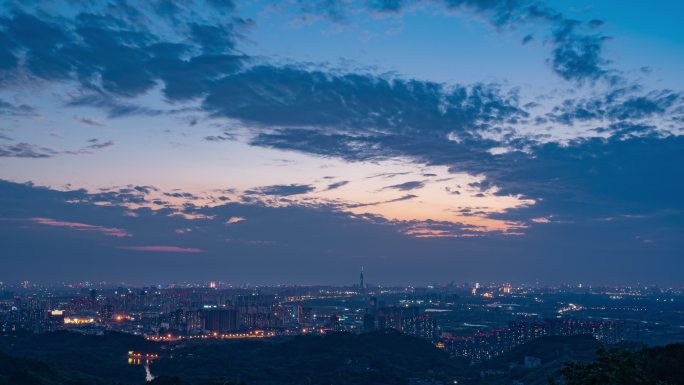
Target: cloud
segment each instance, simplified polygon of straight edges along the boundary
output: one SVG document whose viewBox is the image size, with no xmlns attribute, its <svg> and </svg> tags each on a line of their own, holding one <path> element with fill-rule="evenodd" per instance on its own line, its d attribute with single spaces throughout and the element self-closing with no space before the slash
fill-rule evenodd
<svg viewBox="0 0 684 385">
<path fill-rule="evenodd" d="M 617 81 L 619 77 L 616 71 L 608 69 L 609 61 L 603 57 L 604 42 L 609 39 L 597 31 L 605 22 L 594 19 L 584 22 L 569 18 L 543 1 L 527 0 L 515 1 L 503 0 L 483 1 L 461 0 L 420 0 L 414 1 L 388 0 L 370 1 L 359 7 L 344 5 L 338 1 L 311 1 L 301 8 L 302 15 L 310 19 L 318 16 L 336 23 L 348 23 L 347 15 L 353 13 L 357 14 L 366 11 L 400 16 L 404 13 L 413 12 L 424 7 L 435 7 L 441 10 L 465 12 L 480 16 L 500 32 L 512 31 L 520 27 L 532 27 L 543 25 L 547 28 L 548 43 L 552 48 L 551 56 L 547 61 L 554 72 L 565 80 L 580 82 L 591 82 L 603 78 L 611 82 Z M 528 43 L 534 38 L 528 34 L 522 40 L 523 45 Z"/>
<path fill-rule="evenodd" d="M 401 197 L 389 200 L 384 202 L 385 203 L 390 203 L 403 201 L 413 199 L 419 197 L 416 195 L 410 194 L 406 194 Z"/>
<path fill-rule="evenodd" d="M 544 21 L 550 30 L 550 42 L 552 49 L 551 58 L 547 60 L 554 72 L 565 80 L 581 82 L 594 81 L 603 77 L 611 82 L 615 82 L 618 76 L 615 72 L 606 67 L 611 63 L 603 57 L 603 47 L 607 37 L 595 31 L 604 21 L 594 19 L 587 22 L 583 22 L 568 18 L 562 13 L 554 9 L 542 1 L 510 1 L 502 0 L 482 2 L 474 2 L 467 0 L 448 0 L 445 7 L 467 9 L 483 15 L 496 27 L 506 27 L 513 28 L 520 25 L 529 25 Z M 523 44 L 529 43 L 528 35 L 523 40 Z"/>
<path fill-rule="evenodd" d="M 225 131 L 222 135 L 210 136 L 206 136 L 205 135 L 204 140 L 212 142 L 219 142 L 236 140 L 236 135 L 232 133 L 226 132 Z"/>
<path fill-rule="evenodd" d="M 30 158 L 49 158 L 59 153 L 52 149 L 22 142 L 11 145 L 0 145 L 0 157 Z"/>
<path fill-rule="evenodd" d="M 497 172 L 488 172 L 488 179 L 501 188 L 496 194 L 508 194 L 522 192 L 527 196 L 539 197 L 535 205 L 511 211 L 501 216 L 513 219 L 546 217 L 553 215 L 555 220 L 570 221 L 585 221 L 595 217 L 617 216 L 669 211 L 684 212 L 684 205 L 677 197 L 684 192 L 684 171 L 677 165 L 684 161 L 684 136 L 662 138 L 649 135 L 642 137 L 583 140 L 568 147 L 551 143 L 536 148 L 533 158 L 520 154 L 500 154 L 502 164 L 509 165 Z"/>
<path fill-rule="evenodd" d="M 409 172 L 387 172 L 385 173 L 380 173 L 367 177 L 368 179 L 377 178 L 382 178 L 387 179 L 402 175 L 407 175 L 411 173 Z"/>
<path fill-rule="evenodd" d="M 61 152 L 61 153 L 71 155 L 75 155 L 92 154 L 94 150 L 98 150 L 106 148 L 113 146 L 115 142 L 111 140 L 105 141 L 101 141 L 95 138 L 87 140 L 88 144 L 80 149 L 76 150 L 70 150 Z"/>
<path fill-rule="evenodd" d="M 278 185 L 266 186 L 253 189 L 246 192 L 248 194 L 266 195 L 281 196 L 287 196 L 303 194 L 314 191 L 315 190 L 314 186 L 309 185 L 297 184 L 291 184 L 289 185 Z"/>
<path fill-rule="evenodd" d="M 354 158 L 372 159 L 392 155 L 390 151 L 373 147 L 392 141 L 417 140 L 435 142 L 445 136 L 462 138 L 469 146 L 486 144 L 471 142 L 492 131 L 503 132 L 505 126 L 525 119 L 528 113 L 516 103 L 519 98 L 516 91 L 503 91 L 497 84 L 449 85 L 401 79 L 391 80 L 365 74 L 337 74 L 305 70 L 296 66 L 282 67 L 267 65 L 248 66 L 252 59 L 237 52 L 235 46 L 241 37 L 239 31 L 248 22 L 234 18 L 215 20 L 183 20 L 180 12 L 172 12 L 177 33 L 161 38 L 143 25 L 133 26 L 132 20 L 161 16 L 164 23 L 169 11 L 143 7 L 136 11 L 121 5 L 118 13 L 96 2 L 91 12 L 82 12 L 72 19 L 30 15 L 19 11 L 3 21 L 11 47 L 23 47 L 25 58 L 50 57 L 49 63 L 41 70 L 30 65 L 22 69 L 46 80 L 60 81 L 75 80 L 81 84 L 81 91 L 67 103 L 73 106 L 94 106 L 106 110 L 110 118 L 139 114 L 153 116 L 170 112 L 159 108 L 151 108 L 128 100 L 159 86 L 169 102 L 199 99 L 205 111 L 212 116 L 234 118 L 278 129 L 274 131 L 258 130 L 252 144 L 298 150 L 313 144 L 312 153 Z M 478 13 L 498 28 L 510 28 L 527 23 L 547 23 L 550 27 L 555 56 L 551 62 L 557 72 L 567 79 L 592 80 L 614 74 L 604 68 L 605 61 L 598 55 L 604 37 L 594 34 L 602 22 L 594 20 L 584 23 L 571 20 L 541 2 L 533 1 L 510 2 L 506 1 L 479 2 L 451 1 L 441 3 L 444 9 Z M 315 2 L 301 7 L 304 12 L 331 15 L 346 12 L 335 2 Z M 398 12 L 411 12 L 413 2 L 382 1 L 369 4 L 370 9 Z M 44 37 L 40 43 L 22 27 L 27 25 Z M 645 110 L 648 104 L 636 100 L 630 111 Z M 209 141 L 229 140 L 231 135 L 206 136 Z M 178 3 L 171 8 L 179 10 L 192 6 Z M 229 11 L 235 8 L 224 4 L 218 7 Z M 342 141 L 339 150 L 331 148 Z M 312 126 L 318 127 L 320 131 L 310 131 Z"/>
<path fill-rule="evenodd" d="M 232 0 L 208 0 L 207 3 L 208 4 L 212 6 L 217 10 L 221 11 L 232 12 L 236 7 L 236 3 Z"/>
<path fill-rule="evenodd" d="M 308 71 L 294 67 L 257 66 L 242 72 L 222 78 L 210 86 L 202 107 L 214 115 L 240 119 L 270 126 L 338 128 L 361 138 L 372 133 L 371 129 L 402 131 L 415 134 L 423 127 L 432 127 L 431 131 L 423 131 L 423 135 L 435 135 L 446 136 L 449 132 L 472 128 L 484 127 L 488 124 L 501 123 L 527 115 L 517 105 L 517 95 L 513 92 L 507 93 L 494 84 L 446 87 L 438 83 L 396 79 L 390 80 L 375 76 L 351 74 L 333 75 L 318 71 Z"/>
<path fill-rule="evenodd" d="M 224 223 L 227 225 L 229 225 L 245 221 L 247 219 L 243 217 L 231 217 Z"/>
<path fill-rule="evenodd" d="M 104 123 L 96 119 L 92 118 L 84 117 L 74 116 L 74 120 L 85 124 L 88 125 L 100 127 L 104 126 Z"/>
<path fill-rule="evenodd" d="M 0 98 L 0 116 L 33 116 L 37 114 L 36 110 L 32 107 L 25 104 L 16 105 L 5 101 Z"/>
<path fill-rule="evenodd" d="M 610 62 L 602 57 L 603 43 L 608 38 L 604 36 L 577 32 L 582 23 L 568 19 L 561 19 L 554 28 L 553 35 L 554 47 L 552 53 L 552 57 L 549 62 L 554 72 L 566 80 L 591 81 L 607 77 L 610 73 L 605 67 Z M 547 19 L 554 20 L 554 14 L 546 14 Z"/>
<path fill-rule="evenodd" d="M 203 249 L 185 247 L 171 246 L 154 245 L 150 246 L 122 246 L 118 248 L 122 249 L 127 250 L 148 252 L 161 253 L 200 253 L 204 251 Z"/>
<path fill-rule="evenodd" d="M 0 84 L 19 84 L 23 82 L 47 81 L 54 82 L 76 82 L 83 93 L 68 104 L 76 106 L 87 105 L 100 107 L 108 111 L 109 117 L 118 117 L 133 114 L 154 114 L 162 111 L 124 102 L 123 99 L 144 95 L 159 83 L 163 84 L 163 92 L 170 100 L 188 100 L 202 93 L 204 85 L 217 77 L 240 69 L 246 57 L 232 53 L 239 30 L 250 24 L 246 20 L 228 19 L 235 21 L 218 24 L 207 24 L 197 17 L 192 20 L 166 20 L 169 10 L 156 9 L 153 4 L 144 4 L 134 10 L 123 3 L 113 5 L 106 2 L 95 2 L 74 10 L 75 16 L 63 17 L 37 12 L 31 14 L 18 8 L 0 21 L 0 40 L 6 49 L 0 52 L 0 65 L 4 75 L 0 77 Z M 172 23 L 176 33 L 162 39 L 147 27 L 152 24 L 150 17 L 161 23 Z M 0 105 L 0 114 L 25 114 L 32 111 L 26 106 L 13 106 L 3 101 Z M 229 7 L 225 4 L 217 7 L 228 12 Z"/>
<path fill-rule="evenodd" d="M 161 109 L 147 107 L 143 105 L 125 102 L 111 95 L 98 91 L 87 90 L 89 91 L 73 97 L 67 102 L 67 106 L 74 107 L 95 107 L 107 111 L 107 118 L 118 118 L 130 116 L 158 116 L 167 112 Z"/>
<path fill-rule="evenodd" d="M 485 193 L 533 198 L 536 204 L 491 216 L 532 226 L 524 232 L 541 246 L 550 245 L 541 234 L 571 247 L 567 239 L 600 241 L 592 231 L 604 230 L 607 244 L 620 249 L 620 232 L 614 228 L 587 224 L 592 217 L 622 218 L 626 215 L 655 215 L 621 231 L 639 230 L 640 235 L 677 242 L 670 237 L 681 227 L 682 168 L 684 147 L 680 138 L 684 125 L 681 93 L 669 90 L 648 90 L 616 82 L 617 75 L 602 54 L 607 37 L 600 33 L 602 20 L 575 21 L 538 1 L 460 1 L 440 2 L 442 8 L 480 15 L 501 32 L 539 23 L 548 27 L 547 32 L 535 32 L 535 41 L 545 41 L 552 51 L 547 64 L 563 79 L 584 84 L 607 79 L 606 89 L 593 89 L 552 106 L 550 100 L 542 106 L 524 102 L 518 90 L 494 83 L 463 85 L 414 80 L 398 76 L 311 69 L 311 65 L 278 65 L 240 53 L 241 29 L 247 23 L 222 13 L 220 21 L 184 17 L 185 3 L 167 3 L 166 7 L 143 4 L 136 10 L 124 3 L 93 3 L 73 17 L 53 16 L 46 12 L 13 11 L 0 20 L 0 85 L 10 87 L 54 82 L 76 87 L 66 105 L 95 107 L 104 110 L 109 118 L 137 115 L 154 116 L 185 111 L 182 103 L 193 102 L 192 112 L 216 119 L 235 119 L 243 122 L 252 145 L 358 161 L 397 158 L 421 164 L 448 166 L 452 172 L 482 176 L 485 181 L 471 187 Z M 252 199 L 253 205 L 200 211 L 209 218 L 224 209 L 222 219 L 258 214 L 270 219 L 261 221 L 258 215 L 239 226 L 220 226 L 221 231 L 253 231 L 241 234 L 247 239 L 260 239 L 257 226 L 265 222 L 291 226 L 282 211 L 270 211 L 258 206 L 258 199 Z M 340 207 L 308 211 L 296 206 L 290 214 L 312 219 L 337 231 L 352 223 L 363 228 L 381 223 L 380 218 L 360 217 L 348 221 Z M 63 152 L 23 142 L 0 146 L 1 157 L 45 158 L 64 153 L 84 153 L 113 145 L 112 141 L 89 142 L 80 150 Z M 17 199 L 7 198 L 2 210 L 26 210 L 36 217 L 69 218 L 69 205 L 53 207 L 52 192 L 28 189 L 40 207 L 17 207 Z M 92 194 L 65 192 L 75 201 L 146 204 L 145 194 L 130 187 Z M 338 2 L 303 3 L 304 12 L 345 23 L 347 8 Z M 310 184 L 284 184 L 251 189 L 250 194 L 283 197 L 316 191 Z M 476 231 L 458 224 L 411 224 L 415 234 L 470 234 Z M 187 224 L 180 219 L 168 219 L 164 210 L 159 221 L 144 213 L 127 219 L 153 224 L 170 235 Z M 371 4 L 372 12 L 396 13 L 413 12 L 415 1 L 378 1 Z M 31 106 L 0 101 L 0 115 L 27 116 L 37 114 Z M 386 222 L 372 229 L 391 241 L 409 225 Z M 118 228 L 119 219 L 93 209 L 98 215 L 86 219 L 70 218 L 76 223 L 99 223 L 100 215 L 111 221 L 107 227 Z M 158 89 L 167 103 L 145 104 L 145 97 Z M 385 187 L 403 192 L 419 187 L 415 181 Z M 156 233 L 148 244 L 168 244 L 174 241 Z M 164 22 L 173 27 L 164 35 L 149 27 Z M 233 3 L 216 1 L 216 6 L 229 14 L 235 8 Z M 226 132 L 204 139 L 217 142 L 233 139 Z M 194 194 L 167 191 L 168 196 L 195 200 Z M 417 198 L 411 194 L 392 200 L 366 204 L 371 205 Z M 207 242 L 219 251 L 217 231 Z M 402 173 L 384 173 L 377 178 L 394 178 Z M 554 223 L 539 223 L 535 218 L 552 218 Z M 370 246 L 358 254 L 381 251 Z M 199 215 L 187 206 L 182 214 Z M 287 236 L 276 241 L 277 245 L 288 244 Z M 329 243 L 340 244 L 331 234 Z M 269 231 L 283 231 L 275 225 Z M 472 244 L 475 251 L 484 244 Z M 525 252 L 538 250 L 529 245 Z M 531 112 L 544 109 L 539 116 Z"/>
<path fill-rule="evenodd" d="M 445 191 L 450 194 L 453 195 L 459 195 L 462 193 L 457 189 L 452 188 L 448 187 L 445 187 Z"/>
<path fill-rule="evenodd" d="M 533 153 L 538 145 L 548 142 L 561 142 L 568 144 L 568 131 L 571 139 L 616 135 L 620 137 L 649 134 L 677 135 L 682 131 L 681 114 L 683 103 L 679 93 L 666 90 L 644 92 L 640 87 L 614 88 L 587 98 L 567 99 L 555 107 L 549 106 L 550 112 L 535 116 L 526 109 L 534 109 L 536 105 L 527 103 L 521 105 L 517 90 L 503 90 L 498 84 L 450 85 L 403 79 L 388 79 L 366 74 L 335 74 L 305 70 L 296 66 L 278 67 L 262 65 L 221 79 L 208 88 L 202 107 L 213 116 L 237 119 L 250 123 L 253 135 L 250 141 L 252 145 L 296 151 L 357 161 L 405 157 L 422 163 L 456 165 L 468 172 L 485 168 L 477 164 L 492 165 L 492 156 L 501 156 L 503 151 Z M 576 130 L 575 125 L 587 126 L 582 130 Z"/>
<path fill-rule="evenodd" d="M 393 12 L 397 12 L 403 8 L 406 4 L 406 0 L 375 0 L 368 3 L 368 4 L 371 9 L 381 12 L 387 12 L 391 13 Z"/>
<path fill-rule="evenodd" d="M 165 192 L 162 194 L 169 197 L 178 198 L 193 199 L 197 199 L 198 197 L 191 193 L 185 192 L 181 192 L 175 191 L 177 192 Z"/>
<path fill-rule="evenodd" d="M 64 221 L 48 218 L 36 217 L 38 218 L 28 218 L 29 221 L 43 225 L 55 227 L 62 227 L 80 231 L 101 233 L 100 234 L 116 237 L 130 237 L 132 234 L 122 229 L 118 228 L 106 227 L 82 223 L 76 222 Z"/>
<path fill-rule="evenodd" d="M 449 222 L 431 221 L 425 222 L 409 221 L 404 224 L 405 228 L 404 232 L 409 235 L 419 238 L 456 238 L 481 236 L 483 234 L 476 228 L 470 228 L 462 224 Z"/>
<path fill-rule="evenodd" d="M 629 87 L 615 88 L 604 94 L 585 98 L 566 99 L 559 105 L 553 108 L 546 116 L 550 121 L 567 125 L 571 125 L 584 122 L 596 122 L 600 124 L 604 122 L 617 123 L 618 125 L 629 124 L 633 125 L 649 123 L 648 119 L 658 117 L 664 120 L 680 115 L 684 105 L 681 93 L 668 90 L 659 90 L 647 92 L 643 92 L 639 86 L 631 86 Z"/>
<path fill-rule="evenodd" d="M 408 191 L 423 188 L 426 184 L 422 181 L 408 181 L 410 182 L 406 182 L 398 184 L 387 186 L 383 188 L 383 190 L 392 189 L 403 191 Z"/>
<path fill-rule="evenodd" d="M 150 194 L 151 191 L 156 191 L 154 187 L 148 186 L 139 186 L 129 185 L 123 188 L 103 189 L 97 193 L 89 194 L 88 199 L 94 202 L 110 203 L 117 204 L 142 204 L 146 202 L 146 195 Z"/>
<path fill-rule="evenodd" d="M 595 172 L 596 168 L 614 166 L 605 177 L 619 184 L 629 183 L 615 165 L 630 164 L 625 169 L 643 170 L 630 160 L 640 158 L 635 154 L 620 154 L 625 149 L 652 146 L 669 146 L 679 142 L 677 138 L 683 127 L 681 117 L 682 105 L 680 93 L 665 90 L 645 92 L 639 87 L 617 88 L 586 98 L 565 100 L 545 114 L 541 122 L 520 106 L 517 95 L 506 93 L 494 85 L 444 87 L 437 84 L 408 81 L 389 81 L 365 75 L 334 76 L 292 68 L 277 69 L 263 67 L 254 70 L 264 76 L 243 73 L 228 94 L 241 96 L 225 100 L 225 104 L 236 103 L 223 110 L 217 96 L 208 95 L 206 107 L 226 116 L 250 121 L 266 127 L 257 131 L 250 144 L 338 158 L 350 161 L 362 161 L 397 158 L 410 159 L 420 164 L 449 166 L 452 173 L 463 172 L 486 176 L 485 183 L 498 195 L 522 196 L 540 202 L 538 208 L 554 202 L 556 209 L 571 214 L 575 194 L 584 194 L 587 200 L 602 201 L 606 208 L 617 209 L 623 190 L 597 191 L 602 182 L 595 185 L 577 182 L 585 177 L 577 172 Z M 560 131 L 586 125 L 586 133 L 564 138 L 539 135 L 549 124 Z M 533 217 L 546 216 L 555 212 L 541 212 Z M 550 180 L 554 180 L 554 188 L 545 188 Z M 516 131 L 515 126 L 522 126 L 529 131 Z M 460 141 L 448 139 L 456 133 Z M 674 179 L 664 178 L 670 185 Z M 378 175 L 389 178 L 395 174 Z M 506 151 L 491 150 L 506 147 Z M 615 197 L 612 202 L 604 196 Z M 666 162 L 661 159 L 652 164 Z"/>
<path fill-rule="evenodd" d="M 231 25 L 209 25 L 193 23 L 189 23 L 190 37 L 195 41 L 199 43 L 204 53 L 209 54 L 221 53 L 233 50 L 235 46 L 235 36 Z"/>
<path fill-rule="evenodd" d="M 674 91 L 645 92 L 633 88 L 565 102 L 542 116 L 531 116 L 529 104 L 521 105 L 519 92 L 493 83 L 468 85 L 448 84 L 359 73 L 330 72 L 299 66 L 254 65 L 252 59 L 236 51 L 239 40 L 239 22 L 232 20 L 229 25 L 202 20 L 190 21 L 179 19 L 177 33 L 162 38 L 144 27 L 132 28 L 131 15 L 92 12 L 80 15 L 72 20 L 15 13 L 4 20 L 5 32 L 14 47 L 23 48 L 11 51 L 22 71 L 45 80 L 78 82 L 80 89 L 68 104 L 103 108 L 112 117 L 140 114 L 155 116 L 169 111 L 139 103 L 136 98 L 158 86 L 169 103 L 195 100 L 209 117 L 236 119 L 248 124 L 251 144 L 357 161 L 402 158 L 430 165 L 446 165 L 454 171 L 481 174 L 504 192 L 539 199 L 567 199 L 536 188 L 529 188 L 506 175 L 505 168 L 522 169 L 528 185 L 541 186 L 545 181 L 533 178 L 542 161 L 555 162 L 539 155 L 552 148 L 541 134 L 549 123 L 566 127 L 587 122 L 593 135 L 624 137 L 666 134 L 661 124 L 646 120 L 677 114 L 681 97 Z M 536 2 L 473 2 L 456 1 L 442 6 L 455 10 L 476 12 L 501 29 L 527 23 L 548 23 L 554 51 L 550 65 L 562 76 L 570 80 L 589 81 L 612 75 L 600 53 L 605 37 L 595 34 L 600 22 L 583 23 L 571 22 L 563 15 Z M 256 194 L 279 196 L 297 195 L 315 190 L 310 185 L 278 185 L 252 190 Z M 54 155 L 54 150 L 32 147 L 24 142 L 24 148 L 1 148 L 3 156 L 45 157 Z M 381 5 L 386 11 L 407 12 L 407 3 L 397 2 Z M 51 35 L 40 44 L 21 27 L 30 26 L 40 35 Z M 232 137 L 223 134 L 204 138 L 211 141 L 224 141 Z M 38 57 L 51 57 L 49 64 L 38 70 Z M 512 149 L 509 153 L 490 154 L 492 148 Z M 516 126 L 533 127 L 532 134 L 516 130 Z M 582 140 L 567 144 L 582 152 Z M 556 175 L 562 185 L 567 175 Z M 212 40 L 215 31 L 224 38 Z M 91 146 L 107 146 L 109 141 Z"/>
<path fill-rule="evenodd" d="M 110 140 L 103 142 L 99 141 L 99 139 L 92 139 L 87 142 L 92 143 L 85 147 L 91 149 L 101 149 L 109 147 L 114 145 L 114 141 Z"/>
<path fill-rule="evenodd" d="M 326 191 L 334 190 L 344 186 L 350 183 L 349 181 L 339 181 L 337 182 L 336 182 L 329 184 L 325 190 Z"/>
<path fill-rule="evenodd" d="M 201 219 L 188 219 L 167 208 L 155 210 L 145 207 L 131 209 L 114 200 L 109 204 L 97 204 L 102 198 L 81 190 L 63 191 L 0 180 L 0 240 L 3 246 L 4 263 L 0 278 L 11 281 L 12 277 L 27 277 L 38 282 L 84 278 L 137 283 L 209 280 L 218 271 L 225 271 L 226 279 L 236 283 L 278 283 L 287 275 L 288 282 L 341 284 L 353 278 L 361 262 L 376 283 L 426 282 L 457 280 L 474 281 L 484 276 L 494 280 L 533 280 L 538 276 L 551 283 L 570 279 L 605 283 L 630 281 L 679 282 L 683 263 L 680 251 L 684 246 L 681 234 L 684 229 L 683 210 L 656 213 L 609 221 L 570 221 L 554 215 L 552 223 L 533 223 L 519 236 L 484 232 L 473 226 L 435 221 L 391 221 L 372 215 L 355 215 L 334 206 L 298 205 L 271 207 L 261 204 L 228 203 L 217 206 L 190 206 L 181 208 L 187 215 L 199 215 Z M 102 228 L 123 229 L 136 237 L 78 237 L 77 233 L 100 230 L 78 230 L 62 233 L 44 230 L 53 226 L 30 222 L 25 218 L 45 218 L 49 221 L 71 223 Z M 676 170 L 673 165 L 644 180 L 641 190 L 630 192 L 635 196 L 659 191 L 662 176 Z M 677 147 L 663 147 L 645 154 L 643 169 L 637 173 L 639 177 L 653 162 L 670 157 Z M 680 198 L 683 191 L 677 189 L 654 194 L 650 202 L 664 201 L 670 206 Z M 582 211 L 603 214 L 615 208 L 607 207 L 596 211 L 604 202 L 598 202 L 596 206 L 575 206 L 568 208 L 577 213 L 575 219 L 588 217 Z M 529 218 L 547 217 L 538 213 L 558 207 L 552 204 L 537 210 L 534 205 L 518 215 Z M 567 194 L 564 188 L 558 189 L 552 173 L 563 169 L 562 165 L 543 174 L 552 178 L 547 188 Z M 226 226 L 226 217 L 250 218 L 234 226 Z M 165 258 L 175 252 L 192 254 L 192 264 L 185 258 Z M 158 258 L 139 258 L 139 251 L 164 257 L 162 264 Z M 582 271 L 579 278 L 574 267 L 591 263 L 592 269 Z M 177 229 L 194 229 L 182 234 L 184 245 L 179 245 Z M 589 184 L 611 175 L 600 171 Z M 616 180 L 610 177 L 602 185 L 607 187 Z M 560 159 L 578 154 L 555 154 Z M 201 245 L 201 252 L 192 252 L 200 248 L 185 245 Z M 627 149 L 614 148 L 615 152 L 624 153 Z M 396 199 L 416 199 L 407 195 Z M 331 260 L 338 268 L 330 270 Z M 642 239 L 649 239 L 654 243 L 645 244 Z M 653 256 L 644 260 L 643 253 Z M 655 257 L 662 263 L 651 263 Z"/>
<path fill-rule="evenodd" d="M 382 201 L 367 203 L 361 203 L 355 204 L 345 205 L 346 208 L 357 208 L 371 206 L 375 206 L 383 204 L 399 202 L 413 199 L 418 197 L 417 195 L 411 194 L 406 194 L 401 197 L 393 199 Z"/>
</svg>

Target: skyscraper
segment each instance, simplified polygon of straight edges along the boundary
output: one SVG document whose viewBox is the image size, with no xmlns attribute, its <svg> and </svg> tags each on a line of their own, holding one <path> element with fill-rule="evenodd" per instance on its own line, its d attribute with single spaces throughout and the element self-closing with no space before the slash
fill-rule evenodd
<svg viewBox="0 0 684 385">
<path fill-rule="evenodd" d="M 361 267 L 360 278 L 360 289 L 364 289 L 364 279 L 363 266 Z"/>
</svg>

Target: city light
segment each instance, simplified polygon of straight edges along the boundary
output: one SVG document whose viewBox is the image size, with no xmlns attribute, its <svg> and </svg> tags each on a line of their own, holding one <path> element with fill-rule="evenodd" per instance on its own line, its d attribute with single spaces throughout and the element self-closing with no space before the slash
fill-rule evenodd
<svg viewBox="0 0 684 385">
<path fill-rule="evenodd" d="M 91 324 L 95 323 L 95 319 L 91 317 L 89 318 L 68 317 L 64 317 L 64 324 L 71 324 L 76 325 Z"/>
</svg>

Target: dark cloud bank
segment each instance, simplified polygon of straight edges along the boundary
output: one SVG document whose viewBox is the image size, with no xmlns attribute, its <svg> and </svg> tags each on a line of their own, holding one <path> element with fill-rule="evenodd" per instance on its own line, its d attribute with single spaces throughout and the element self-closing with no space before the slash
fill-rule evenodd
<svg viewBox="0 0 684 385">
<path fill-rule="evenodd" d="M 363 264 L 374 282 L 423 284 L 437 281 L 490 279 L 551 282 L 569 280 L 591 282 L 646 282 L 677 283 L 684 263 L 681 258 L 683 221 L 681 212 L 663 211 L 628 216 L 618 215 L 544 224 L 531 223 L 524 236 L 489 235 L 471 238 L 424 239 L 403 235 L 400 230 L 412 224 L 389 222 L 373 217 L 354 217 L 333 207 L 269 207 L 259 204 L 230 203 L 212 208 L 186 205 L 182 212 L 202 215 L 200 219 L 187 219 L 170 209 L 154 211 L 145 208 L 130 210 L 118 205 L 140 194 L 147 187 L 129 188 L 123 194 L 89 194 L 81 190 L 62 192 L 40 187 L 2 181 L 0 185 L 0 225 L 3 236 L 3 281 L 27 279 L 42 281 L 96 279 L 142 283 L 210 279 L 223 279 L 238 283 L 353 283 L 358 268 Z M 225 222 L 236 217 L 245 219 L 229 226 Z M 109 199 L 114 205 L 104 206 L 94 204 Z M 432 223 L 441 229 L 452 224 Z"/>
</svg>

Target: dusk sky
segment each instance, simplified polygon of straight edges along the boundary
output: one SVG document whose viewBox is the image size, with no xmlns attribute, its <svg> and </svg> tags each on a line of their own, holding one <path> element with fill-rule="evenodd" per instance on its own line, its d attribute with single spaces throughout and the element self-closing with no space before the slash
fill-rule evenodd
<svg viewBox="0 0 684 385">
<path fill-rule="evenodd" d="M 70 282 L 102 280 L 135 284 L 220 281 L 236 284 L 353 284 L 363 265 L 368 283 L 385 285 L 472 282 L 628 284 L 684 284 L 684 1 L 395 0 L 247 1 L 218 0 L 130 1 L 5 1 L 0 3 L 0 281 Z"/>
</svg>

